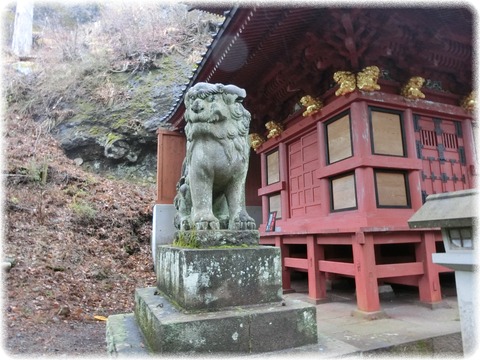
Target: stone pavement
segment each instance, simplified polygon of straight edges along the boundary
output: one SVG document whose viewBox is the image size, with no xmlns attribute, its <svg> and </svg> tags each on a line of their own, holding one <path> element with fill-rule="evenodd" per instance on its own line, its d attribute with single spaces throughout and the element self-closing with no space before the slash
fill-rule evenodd
<svg viewBox="0 0 480 360">
<path fill-rule="evenodd" d="M 388 318 L 369 320 L 352 316 L 352 312 L 357 309 L 353 293 L 329 292 L 329 302 L 316 305 L 318 329 L 318 344 L 314 345 L 274 352 L 248 355 L 234 355 L 233 358 L 330 358 L 383 356 L 387 355 L 412 357 L 416 356 L 457 358 L 462 357 L 462 347 L 460 331 L 460 323 L 456 296 L 445 296 L 442 306 L 431 309 L 421 304 L 417 300 L 418 295 L 413 293 L 400 293 L 388 300 L 382 300 L 381 305 Z M 124 323 L 126 329 L 123 343 L 117 341 L 117 349 L 116 353 L 120 356 L 129 354 L 134 355 L 148 355 L 141 343 L 141 338 L 135 331 L 132 318 L 126 317 Z M 284 294 L 285 301 L 292 299 L 307 300 L 307 293 Z M 200 354 L 198 358 L 207 358 L 206 354 Z M 171 358 L 179 358 L 173 354 Z M 162 357 L 170 358 L 164 354 Z M 227 357 L 223 353 L 222 358 Z"/>
<path fill-rule="evenodd" d="M 322 358 L 349 357 L 366 357 L 375 355 L 443 357 L 459 357 L 463 356 L 460 329 L 460 324 L 456 297 L 446 297 L 440 307 L 433 310 L 422 305 L 411 297 L 400 299 L 396 298 L 382 302 L 382 307 L 388 318 L 369 320 L 352 316 L 352 312 L 357 309 L 355 301 L 347 298 L 342 301 L 329 302 L 317 305 L 318 345 L 305 347 L 272 353 L 251 355 L 255 357 L 287 357 L 292 358 L 292 356 Z M 290 298 L 307 299 L 307 294 L 294 293 L 285 295 L 286 299 Z"/>
</svg>

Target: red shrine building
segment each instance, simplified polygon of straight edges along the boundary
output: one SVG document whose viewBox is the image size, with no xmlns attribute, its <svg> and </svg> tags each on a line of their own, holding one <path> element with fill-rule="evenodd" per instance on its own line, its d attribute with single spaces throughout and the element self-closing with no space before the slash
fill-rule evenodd
<svg viewBox="0 0 480 360">
<path fill-rule="evenodd" d="M 247 183 L 247 204 L 256 217 L 261 236 L 260 244 L 281 247 L 284 292 L 291 290 L 291 274 L 301 272 L 308 278 L 308 298 L 317 303 L 327 298 L 327 283 L 335 279 L 348 278 L 354 280 L 358 311 L 368 313 L 382 311 L 378 288 L 385 284 L 400 284 L 418 288 L 419 301 L 433 306 L 442 301 L 441 284 L 442 274 L 451 271 L 432 262 L 432 253 L 444 251 L 440 229 L 410 229 L 406 221 L 422 206 L 428 195 L 475 187 L 476 163 L 473 110 L 475 103 L 473 88 L 473 12 L 467 7 L 378 8 L 304 7 L 221 7 L 202 10 L 224 15 L 225 19 L 185 88 L 199 82 L 233 84 L 246 90 L 245 108 L 252 114 L 251 131 L 252 148 Z M 164 120 L 172 130 L 158 130 L 158 203 L 171 207 L 185 151 L 183 93 Z"/>
</svg>

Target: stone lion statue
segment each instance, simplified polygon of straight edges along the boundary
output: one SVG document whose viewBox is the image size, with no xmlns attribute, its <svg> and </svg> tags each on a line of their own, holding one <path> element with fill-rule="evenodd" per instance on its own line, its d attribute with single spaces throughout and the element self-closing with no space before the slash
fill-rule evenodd
<svg viewBox="0 0 480 360">
<path fill-rule="evenodd" d="M 182 168 L 182 175 L 177 185 L 177 194 L 174 201 L 177 211 L 174 223 L 179 230 L 217 230 L 221 229 L 240 230 L 256 230 L 255 221 L 248 215 L 245 205 L 245 182 L 248 168 L 250 145 L 248 133 L 251 115 L 241 104 L 246 95 L 245 90 L 232 85 L 198 83 L 188 90 L 185 97 L 185 132 L 187 141 L 185 157 Z"/>
</svg>

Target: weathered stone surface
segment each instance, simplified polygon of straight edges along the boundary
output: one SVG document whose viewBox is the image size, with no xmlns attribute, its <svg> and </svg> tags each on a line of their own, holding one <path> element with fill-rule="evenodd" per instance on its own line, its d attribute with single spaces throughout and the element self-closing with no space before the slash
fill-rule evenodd
<svg viewBox="0 0 480 360">
<path fill-rule="evenodd" d="M 137 322 L 142 329 L 147 343 L 151 351 L 157 353 L 169 353 L 174 352 L 178 355 L 185 353 L 241 353 L 264 352 L 302 346 L 317 343 L 316 309 L 313 305 L 297 300 L 291 300 L 283 306 L 279 303 L 273 304 L 253 305 L 215 312 L 208 312 L 193 314 L 185 314 L 177 309 L 163 296 L 155 295 L 156 289 L 152 287 L 135 290 L 135 315 Z"/>
<path fill-rule="evenodd" d="M 194 242 L 196 247 L 201 248 L 205 248 L 219 246 L 239 246 L 243 245 L 254 246 L 259 244 L 259 230 L 244 230 L 240 231 L 236 230 L 197 230 L 189 231 L 181 230 L 174 233 L 174 244 L 185 242 Z"/>
<path fill-rule="evenodd" d="M 182 174 L 177 186 L 177 195 L 174 202 L 178 212 L 175 219 L 175 226 L 181 230 L 217 230 L 221 229 L 240 230 L 255 230 L 256 226 L 254 219 L 247 213 L 245 201 L 245 184 L 248 167 L 250 144 L 248 133 L 251 117 L 250 113 L 243 107 L 242 102 L 246 95 L 245 90 L 233 85 L 213 84 L 199 82 L 189 89 L 185 96 L 185 115 L 186 125 L 184 129 L 187 141 L 185 158 L 182 168 Z"/>
<path fill-rule="evenodd" d="M 133 313 L 119 314 L 109 316 L 106 325 L 106 333 L 107 351 L 110 356 L 118 356 L 119 354 L 137 356 L 143 355 L 144 356 L 148 355 L 148 352 L 144 345 L 145 340 L 139 328 L 136 323 Z"/>
<path fill-rule="evenodd" d="M 227 307 L 267 303 L 281 301 L 282 290 L 280 249 L 275 247 L 259 246 L 248 248 L 185 249 L 167 245 L 157 246 L 156 257 L 157 288 L 184 309 L 196 311 L 212 311 Z"/>
<path fill-rule="evenodd" d="M 478 203 L 479 193 L 478 189 L 467 189 L 458 191 L 429 195 L 426 200 L 425 204 L 408 220 L 409 228 L 450 227 L 467 227 L 472 226 L 474 220 L 478 216 L 476 205 Z"/>
</svg>

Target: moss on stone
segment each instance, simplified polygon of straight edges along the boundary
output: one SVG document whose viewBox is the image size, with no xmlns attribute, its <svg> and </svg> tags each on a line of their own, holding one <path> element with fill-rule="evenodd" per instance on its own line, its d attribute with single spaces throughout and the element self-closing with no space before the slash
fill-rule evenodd
<svg viewBox="0 0 480 360">
<path fill-rule="evenodd" d="M 105 141 L 105 146 L 109 146 L 113 144 L 116 141 L 121 139 L 122 137 L 118 134 L 110 132 L 110 133 L 107 134 L 106 143 Z"/>
</svg>

